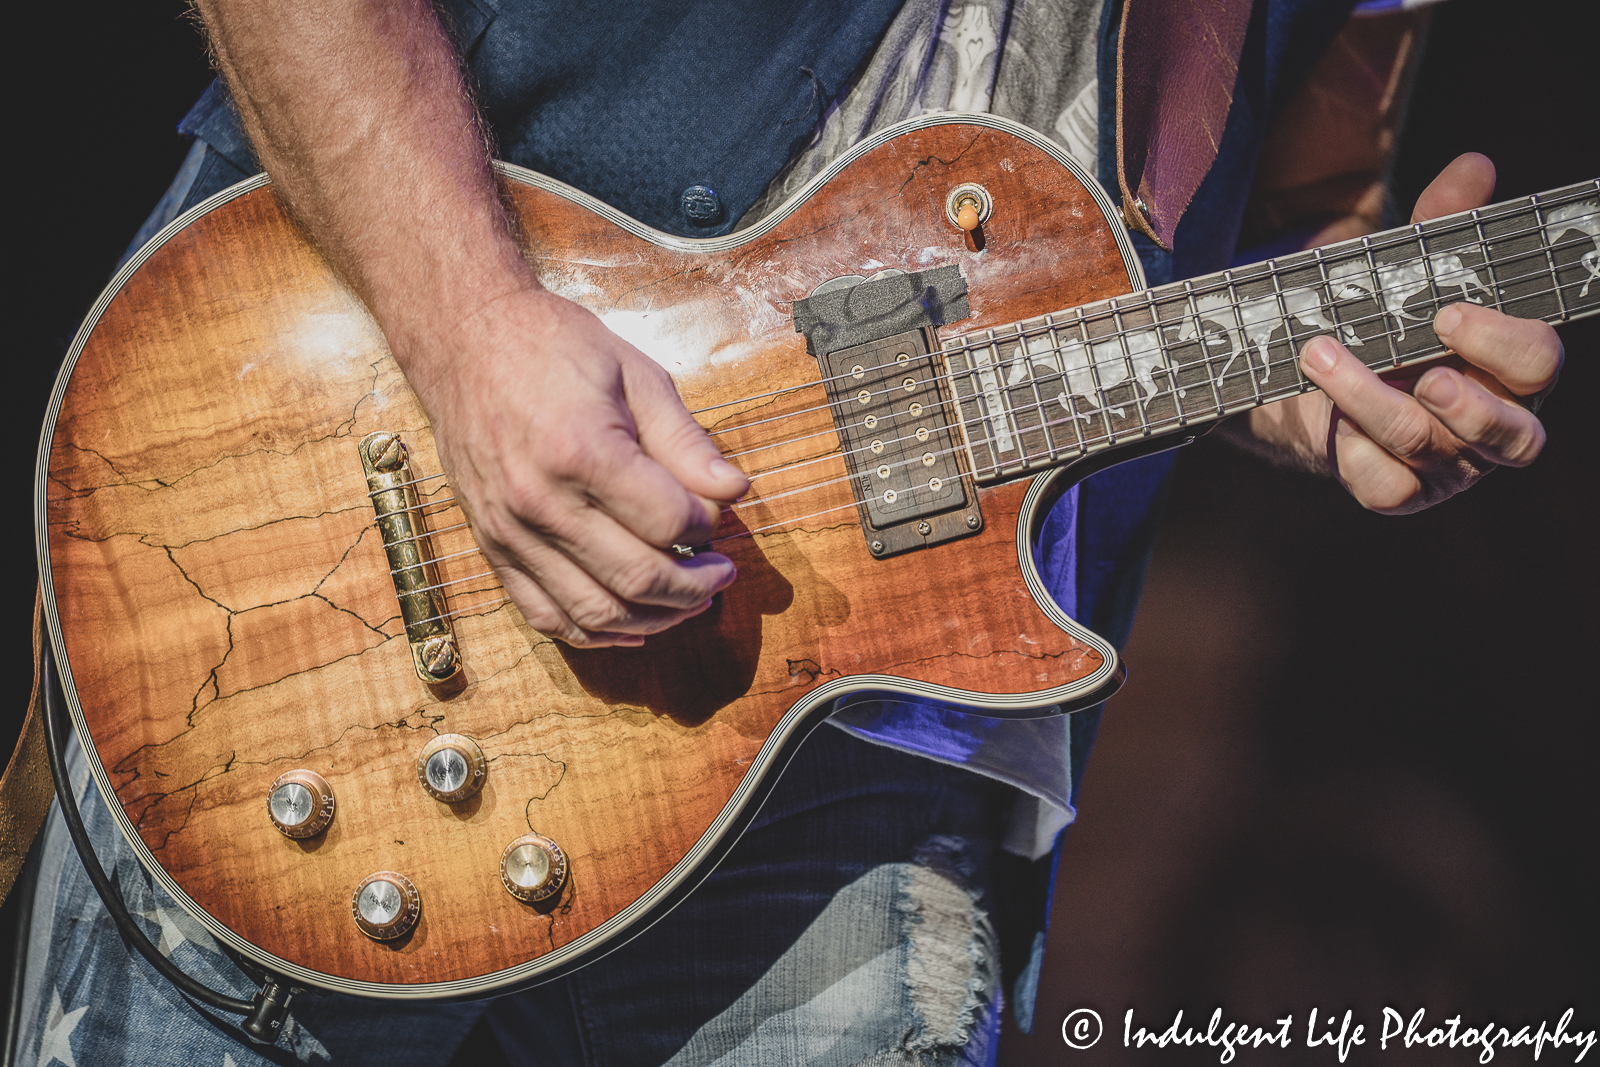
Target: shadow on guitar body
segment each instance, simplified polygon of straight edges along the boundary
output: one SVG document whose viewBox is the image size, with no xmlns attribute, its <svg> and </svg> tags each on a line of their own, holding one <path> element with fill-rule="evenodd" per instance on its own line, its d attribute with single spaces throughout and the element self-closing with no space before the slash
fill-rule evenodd
<svg viewBox="0 0 1600 1067">
<path fill-rule="evenodd" d="M 650 639 L 640 648 L 578 649 L 559 643 L 559 652 L 588 693 L 609 704 L 640 706 L 685 726 L 697 726 L 750 690 L 762 653 L 763 616 L 781 614 L 793 604 L 796 588 L 767 557 L 765 549 L 781 552 L 789 537 L 751 538 L 746 525 L 731 513 L 716 533 L 719 540 L 738 536 L 728 554 L 736 561 L 740 575 L 733 586 L 716 596 L 710 609 Z M 804 563 L 799 553 L 792 553 L 795 560 Z"/>
</svg>

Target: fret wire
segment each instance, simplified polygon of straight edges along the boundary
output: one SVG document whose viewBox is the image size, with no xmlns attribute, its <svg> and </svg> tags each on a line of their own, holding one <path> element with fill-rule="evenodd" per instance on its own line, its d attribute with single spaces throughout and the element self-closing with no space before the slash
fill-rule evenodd
<svg viewBox="0 0 1600 1067">
<path fill-rule="evenodd" d="M 1249 342 L 1239 305 L 1240 301 L 1233 276 L 1233 271 L 1229 269 L 1222 272 L 1230 300 L 1229 312 L 1233 320 L 1242 349 L 1242 355 L 1255 404 L 1259 406 L 1263 403 L 1259 380 L 1256 375 L 1252 360 L 1253 350 Z"/>
<path fill-rule="evenodd" d="M 1049 427 L 1049 419 L 1044 399 L 1039 389 L 1037 377 L 1034 372 L 1036 364 L 1024 340 L 1024 353 L 1028 363 L 1028 381 L 1035 400 L 1035 407 L 1038 413 L 1041 429 L 1048 454 L 1048 461 L 1053 464 L 1056 460 L 1058 452 L 1053 435 Z M 1049 315 L 1045 316 L 1047 331 Z"/>
<path fill-rule="evenodd" d="M 967 430 L 968 423 L 962 408 L 962 402 L 957 382 L 960 373 L 952 370 L 951 349 L 947 346 L 941 349 L 946 377 L 949 385 L 955 419 L 960 431 L 960 440 L 956 443 L 958 450 L 964 446 L 968 459 L 971 476 L 976 478 L 979 467 L 973 447 L 972 436 Z M 965 338 L 960 341 L 963 348 L 963 359 L 967 356 Z M 970 367 L 970 358 L 967 362 Z"/>
<path fill-rule="evenodd" d="M 1022 323 L 1015 323 L 1018 346 L 1018 358 L 1022 361 L 1029 389 L 1034 397 L 1033 407 L 1039 419 L 1040 432 L 1044 436 L 1046 451 L 1050 451 L 1048 430 L 1045 426 L 1045 414 L 1039 402 L 1039 395 L 1033 373 L 1032 355 L 1028 347 L 1028 334 Z M 1032 453 L 1026 441 L 1020 414 L 1015 419 L 1018 429 L 1018 441 L 1019 453 L 1025 467 L 1034 465 L 1038 457 Z M 1017 411 L 1009 384 L 1006 391 L 1007 402 L 1012 405 L 1013 412 Z"/>
<path fill-rule="evenodd" d="M 1382 296 L 1384 292 L 1372 248 L 1372 244 L 1369 236 L 1363 236 L 1360 240 L 1365 256 L 1370 280 L 1373 286 L 1372 298 L 1381 308 L 1383 305 Z M 1390 360 L 1392 368 L 1398 368 L 1401 364 L 1400 354 L 1393 333 L 1385 329 L 1384 338 L 1390 352 Z"/>
<path fill-rule="evenodd" d="M 1214 400 L 1216 418 L 1222 418 L 1226 410 L 1216 377 L 1211 367 L 1209 350 L 1200 326 L 1199 314 L 1191 279 L 1185 279 L 1183 283 L 1187 307 L 1196 332 L 1196 342 L 1199 346 L 1201 367 Z"/>
<path fill-rule="evenodd" d="M 1065 401 L 1063 407 L 1074 435 L 1078 456 L 1087 455 L 1088 447 L 1079 425 L 1080 421 L 1071 396 L 1072 386 L 1066 369 L 1067 363 L 1059 338 L 1059 330 L 1055 322 L 1054 312 L 1045 316 L 1052 348 L 1062 371 L 1062 397 Z"/>
<path fill-rule="evenodd" d="M 1268 272 L 1273 284 L 1274 295 L 1283 324 L 1288 336 L 1287 341 L 1291 357 L 1289 361 L 1294 370 L 1296 381 L 1296 392 L 1303 392 L 1306 382 L 1295 357 L 1298 348 L 1294 328 L 1282 290 L 1278 261 L 1274 258 L 1267 261 Z M 1266 361 L 1270 363 L 1271 340 L 1269 335 L 1266 344 Z"/>
<path fill-rule="evenodd" d="M 1110 421 L 1109 399 L 1106 395 L 1100 379 L 1098 364 L 1085 320 L 1084 308 L 1076 308 L 1079 333 L 1084 345 L 1094 390 L 1096 395 L 1098 411 L 1106 432 L 1106 441 L 1110 444 L 1116 444 L 1116 435 Z"/>
<path fill-rule="evenodd" d="M 1490 289 L 1496 310 L 1503 310 L 1502 289 L 1483 228 L 1480 209 L 1474 209 L 1470 212 L 1481 257 L 1490 277 Z"/>
<path fill-rule="evenodd" d="M 996 395 L 1000 398 L 1001 416 L 1012 430 L 1012 440 L 1017 457 L 1012 461 L 1026 470 L 1026 450 L 1022 441 L 1020 421 L 1014 417 L 1009 388 L 1006 383 L 1006 360 L 1004 354 L 1000 334 L 1006 327 L 1002 326 L 987 331 L 992 345 L 994 374 L 996 378 Z"/>
<path fill-rule="evenodd" d="M 1323 254 L 1323 248 L 1313 249 L 1313 257 L 1317 265 L 1322 288 L 1328 294 L 1329 300 L 1327 306 L 1333 326 L 1334 337 L 1342 343 L 1342 338 L 1344 327 L 1340 320 L 1337 306 L 1338 300 L 1332 288 Z"/>
<path fill-rule="evenodd" d="M 991 407 L 989 415 L 989 443 L 990 451 L 994 458 L 994 469 L 997 476 L 1005 465 L 1001 454 L 1000 443 L 1005 435 L 1002 431 L 1007 426 L 1005 410 L 1003 406 L 997 414 Z M 995 336 L 995 332 L 992 328 L 985 331 L 986 346 L 979 346 L 988 349 L 988 361 L 984 366 L 988 367 L 990 373 L 995 374 L 999 356 L 999 349 Z M 983 372 L 979 371 L 978 380 L 981 385 L 983 378 Z M 980 393 L 986 405 L 989 399 L 987 395 Z M 999 395 L 998 380 L 995 395 Z"/>
<path fill-rule="evenodd" d="M 1554 286 L 1561 320 L 1566 321 L 1570 316 L 1562 290 L 1562 286 L 1549 243 L 1547 225 L 1542 207 L 1539 202 L 1539 198 L 1536 193 L 1528 198 L 1533 208 L 1535 219 L 1544 239 L 1539 242 L 1544 251 L 1544 258 Z"/>
<path fill-rule="evenodd" d="M 966 418 L 966 403 L 971 403 L 971 408 L 978 416 L 978 422 L 982 422 L 982 407 L 978 402 L 978 382 L 973 381 L 973 361 L 971 357 L 971 342 L 964 336 L 956 341 L 949 341 L 944 348 L 944 365 L 950 374 L 950 392 L 955 398 L 955 421 L 962 432 L 960 444 L 966 447 L 966 458 L 975 478 L 982 467 L 978 460 L 976 445 L 981 445 L 982 440 L 970 430 L 974 420 Z M 958 349 L 966 370 L 952 370 L 952 352 Z M 966 387 L 971 390 L 970 400 L 963 400 L 960 385 L 961 378 L 966 378 Z"/>
<path fill-rule="evenodd" d="M 1163 368 L 1170 383 L 1173 401 L 1178 414 L 1178 426 L 1188 426 L 1189 418 L 1178 381 L 1179 366 L 1170 353 L 1159 311 L 1155 309 L 1154 299 L 1152 299 L 1152 312 L 1158 343 L 1160 345 Z M 1179 329 L 1181 333 L 1182 324 L 1180 319 Z"/>
<path fill-rule="evenodd" d="M 1047 453 L 1047 461 L 1052 464 L 1056 462 L 1062 451 L 1055 439 L 1055 435 L 1052 429 L 1048 401 L 1040 390 L 1038 378 L 1035 372 L 1037 367 L 1034 354 L 1029 347 L 1029 340 L 1024 340 L 1024 354 L 1028 362 L 1028 380 L 1029 388 L 1034 398 L 1034 408 L 1038 415 L 1040 428 Z M 1044 327 L 1034 339 L 1048 345 L 1050 340 L 1047 320 Z"/>
<path fill-rule="evenodd" d="M 1414 223 L 1411 228 L 1414 232 L 1420 259 L 1421 267 L 1431 295 L 1433 316 L 1442 306 L 1442 298 L 1439 292 L 1421 223 Z M 1428 320 L 1428 330 L 1432 331 L 1432 314 Z"/>
<path fill-rule="evenodd" d="M 1165 342 L 1153 291 L 1146 290 L 1134 295 L 1144 301 L 1144 310 L 1148 311 L 1150 318 L 1150 330 L 1156 344 L 1156 350 L 1152 356 L 1159 361 L 1150 369 L 1150 386 L 1152 393 L 1142 406 L 1148 417 L 1148 406 L 1161 396 L 1157 383 L 1159 375 L 1164 372 L 1170 373 L 1170 364 L 1166 357 Z M 1176 392 L 1174 388 L 1173 396 L 1176 403 Z M 1182 425 L 1181 414 L 1178 425 Z"/>
<path fill-rule="evenodd" d="M 1148 438 L 1151 432 L 1141 393 L 1137 372 L 1127 340 L 1127 330 L 1122 311 L 1118 307 L 1116 298 L 1112 298 L 1109 302 L 1114 330 L 1127 372 L 1126 380 L 1129 384 L 1132 403 L 1139 413 L 1142 436 Z"/>
<path fill-rule="evenodd" d="M 998 474 L 999 460 L 997 449 L 997 438 L 993 430 L 993 421 L 984 392 L 981 365 L 977 358 L 977 352 L 981 346 L 971 342 L 973 335 L 968 335 L 968 354 L 969 377 L 973 391 L 972 398 L 972 406 L 976 416 L 976 421 L 989 454 L 991 462 L 985 465 L 993 468 L 993 473 Z"/>
</svg>

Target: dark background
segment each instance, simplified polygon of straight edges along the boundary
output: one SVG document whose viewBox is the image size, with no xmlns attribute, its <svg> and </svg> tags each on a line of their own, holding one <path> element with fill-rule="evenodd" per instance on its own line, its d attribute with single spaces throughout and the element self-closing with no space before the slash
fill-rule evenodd
<svg viewBox="0 0 1600 1067">
<path fill-rule="evenodd" d="M 1555 1022 L 1571 1006 L 1579 1029 L 1600 1028 L 1600 944 L 1594 859 L 1600 847 L 1594 686 L 1600 604 L 1594 440 L 1600 319 L 1561 327 L 1569 358 L 1558 390 L 1542 411 L 1550 444 L 1531 469 L 1496 471 L 1470 492 L 1419 515 L 1396 519 L 1365 513 L 1336 486 L 1272 468 L 1209 439 L 1183 453 L 1137 624 L 1126 655 L 1131 681 L 1109 707 L 1079 795 L 1079 822 L 1067 831 L 1034 1035 L 1005 1034 L 1002 1065 L 1217 1064 L 1219 1048 L 1122 1050 L 1123 1013 L 1159 1034 L 1181 1007 L 1200 1030 L 1219 1005 L 1226 1020 L 1268 1026 L 1293 1013 L 1293 1049 L 1242 1051 L 1234 1063 L 1338 1063 L 1334 1050 L 1304 1048 L 1308 1011 L 1354 1013 L 1373 1041 L 1348 1062 L 1476 1064 L 1477 1050 L 1374 1051 L 1384 1005 L 1409 1016 L 1423 1006 L 1431 1027 L 1459 1013 L 1463 1024 Z M 1594 88 L 1597 9 L 1576 3 L 1449 0 L 1437 7 L 1397 167 L 1395 198 L 1405 206 L 1460 151 L 1482 151 L 1497 162 L 1501 199 L 1600 176 L 1600 93 Z M 1108 1031 L 1095 1048 L 1074 1052 L 1063 1043 L 1061 1021 L 1079 1006 L 1098 1010 Z M 1499 1052 L 1494 1063 L 1530 1063 L 1528 1049 Z M 1571 1064 L 1573 1048 L 1541 1056 Z"/>
<path fill-rule="evenodd" d="M 1337 1063 L 1329 1049 L 1303 1050 L 1306 1011 L 1354 1011 L 1374 1031 L 1384 1005 L 1472 1022 L 1554 1020 L 1570 1005 L 1584 1030 L 1600 1025 L 1593 859 L 1599 839 L 1593 773 L 1597 737 L 1588 674 L 1597 657 L 1596 493 L 1590 458 L 1600 320 L 1563 328 L 1570 363 L 1544 412 L 1551 442 L 1532 469 L 1496 472 L 1471 493 L 1421 515 L 1392 520 L 1364 513 L 1335 486 L 1274 469 L 1206 440 L 1184 454 L 1128 659 L 1132 680 L 1108 712 L 1064 855 L 1035 1036 L 1006 1033 L 1002 1064 L 1096 1063 L 1142 1055 L 1165 1063 L 1216 1062 L 1217 1050 L 1120 1051 L 1121 1013 L 1161 1030 L 1180 1006 L 1196 1022 L 1221 1005 L 1229 1019 L 1261 1024 L 1295 1014 L 1295 1052 L 1241 1052 L 1240 1061 L 1294 1058 Z M 19 59 L 10 133 L 15 181 L 9 403 L 3 447 L 27 473 L 17 482 L 0 603 L 0 634 L 16 665 L 0 688 L 0 740 L 8 752 L 27 696 L 28 619 L 34 588 L 31 492 L 38 431 L 58 363 L 128 240 L 171 178 L 188 146 L 173 128 L 211 76 L 182 2 L 153 3 L 102 6 L 90 22 L 60 28 L 74 40 Z M 1435 17 L 1397 173 L 1397 199 L 1406 204 L 1459 151 L 1481 150 L 1499 163 L 1501 199 L 1600 175 L 1592 7 L 1575 1 L 1449 0 Z M 1063 1016 L 1081 1005 L 1099 1010 L 1109 1033 L 1093 1051 L 1070 1052 L 1058 1032 Z M 1388 1053 L 1466 1064 L 1466 1051 Z M 0 916 L 0 949 L 9 954 L 13 907 Z"/>
</svg>

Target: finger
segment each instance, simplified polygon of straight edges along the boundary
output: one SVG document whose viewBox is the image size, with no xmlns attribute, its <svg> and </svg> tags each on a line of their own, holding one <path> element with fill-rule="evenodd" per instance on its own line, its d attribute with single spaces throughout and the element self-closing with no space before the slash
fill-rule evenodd
<svg viewBox="0 0 1600 1067">
<path fill-rule="evenodd" d="M 1561 368 L 1565 353 L 1559 336 L 1549 324 L 1539 320 L 1515 318 L 1489 308 L 1470 303 L 1458 303 L 1442 308 L 1434 318 L 1434 330 L 1442 341 L 1466 360 L 1488 372 L 1517 396 L 1530 396 L 1548 388 Z"/>
<path fill-rule="evenodd" d="M 496 551 L 494 561 L 508 591 L 532 627 L 581 648 L 607 644 L 637 645 L 646 634 L 657 633 L 705 611 L 712 601 L 709 593 L 681 608 L 629 602 L 608 589 L 563 553 L 535 541 L 518 547 L 516 557 L 505 557 Z"/>
<path fill-rule="evenodd" d="M 690 492 L 713 501 L 733 502 L 749 489 L 749 481 L 745 474 L 724 458 L 711 437 L 691 416 L 666 375 L 652 364 L 629 366 L 624 379 L 629 406 L 635 417 L 640 448 Z"/>
<path fill-rule="evenodd" d="M 1415 396 L 1439 421 L 1476 454 L 1490 463 L 1525 467 L 1539 454 L 1545 444 L 1545 430 L 1535 415 L 1519 405 L 1494 395 L 1477 382 L 1450 368 L 1437 367 L 1430 370 L 1418 381 Z"/>
<path fill-rule="evenodd" d="M 1488 157 L 1478 153 L 1466 153 L 1453 160 L 1429 185 L 1418 198 L 1411 219 L 1412 224 L 1487 205 L 1492 197 L 1496 179 L 1495 167 Z"/>
<path fill-rule="evenodd" d="M 678 545 L 696 546 L 708 540 L 721 522 L 722 504 L 688 490 L 671 471 L 649 455 L 631 435 L 599 441 L 594 455 L 587 462 L 572 468 L 579 476 L 566 478 L 566 488 L 579 500 L 611 518 L 638 541 L 659 550 Z M 564 534 L 565 541 L 581 548 L 582 538 Z"/>
<path fill-rule="evenodd" d="M 1398 459 L 1408 464 L 1420 464 L 1441 446 L 1450 444 L 1441 440 L 1442 427 L 1417 400 L 1388 384 L 1340 344 L 1327 337 L 1318 337 L 1308 342 L 1302 352 L 1301 367 L 1308 378 L 1328 395 L 1329 399 L 1370 438 Z"/>
<path fill-rule="evenodd" d="M 531 627 L 546 636 L 561 640 L 576 647 L 636 647 L 643 644 L 645 637 L 641 634 L 626 634 L 613 632 L 595 633 L 588 632 L 579 627 L 557 606 L 534 580 L 514 566 L 497 567 L 506 592 Z"/>
<path fill-rule="evenodd" d="M 654 632 L 671 623 L 658 623 L 667 613 L 698 610 L 707 600 L 734 580 L 737 568 L 727 557 L 711 552 L 683 560 L 644 543 L 597 507 L 579 506 L 552 509 L 552 522 L 529 527 L 513 521 L 489 532 L 502 559 L 529 573 L 578 627 L 590 631 Z"/>
<path fill-rule="evenodd" d="M 1376 442 L 1351 420 L 1336 411 L 1332 429 L 1331 461 L 1337 476 L 1354 498 L 1366 508 L 1384 514 L 1406 514 L 1422 509 L 1434 501 L 1427 496 L 1425 483 L 1419 473 Z"/>
</svg>

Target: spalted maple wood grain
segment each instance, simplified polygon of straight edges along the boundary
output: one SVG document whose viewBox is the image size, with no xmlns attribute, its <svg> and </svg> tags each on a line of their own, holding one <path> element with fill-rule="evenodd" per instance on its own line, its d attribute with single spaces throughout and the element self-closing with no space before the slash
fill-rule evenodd
<svg viewBox="0 0 1600 1067">
<path fill-rule="evenodd" d="M 784 714 L 815 687 L 869 672 L 987 693 L 1031 693 L 1086 677 L 1104 665 L 1094 648 L 1063 633 L 1033 602 L 1016 565 L 1016 525 L 1025 483 L 983 491 L 981 535 L 879 562 L 867 553 L 814 361 L 790 323 L 791 303 L 833 276 L 959 264 L 968 280 L 972 317 L 958 331 L 990 327 L 1127 291 L 1130 284 L 1112 232 L 1092 196 L 1057 162 L 1029 143 L 977 125 L 934 125 L 878 146 L 762 235 L 723 252 L 655 245 L 543 187 L 507 184 L 541 278 L 663 364 L 724 450 L 756 476 L 752 493 L 717 534 L 741 576 L 709 612 L 635 650 L 573 651 L 529 630 L 472 553 L 440 565 L 451 594 L 468 685 L 445 698 L 415 678 L 355 447 L 379 428 L 404 433 L 418 475 L 439 471 L 426 420 L 366 311 L 290 225 L 266 187 L 229 201 L 172 236 L 117 292 L 80 353 L 49 443 L 48 554 L 66 665 L 95 753 L 144 845 L 187 895 L 219 923 L 274 957 L 347 982 L 417 986 L 485 979 L 571 942 L 639 900 L 708 832 Z M 497 864 L 504 845 L 531 829 L 557 840 L 570 856 L 571 881 L 553 908 L 522 905 L 500 887 Z M 369 941 L 350 920 L 350 895 L 363 877 L 382 868 L 406 873 L 424 900 L 416 931 L 394 944 Z M 456 806 L 433 801 L 416 782 L 416 752 L 445 730 L 478 738 L 490 768 L 483 793 Z M 339 812 L 327 833 L 305 842 L 281 837 L 266 819 L 267 785 L 296 766 L 317 770 L 335 789 Z M 943 216 L 945 193 L 964 180 L 985 183 L 997 205 L 976 254 Z M 462 521 L 437 480 L 423 486 L 433 528 Z M 469 532 L 441 535 L 438 555 L 472 548 Z"/>
</svg>

